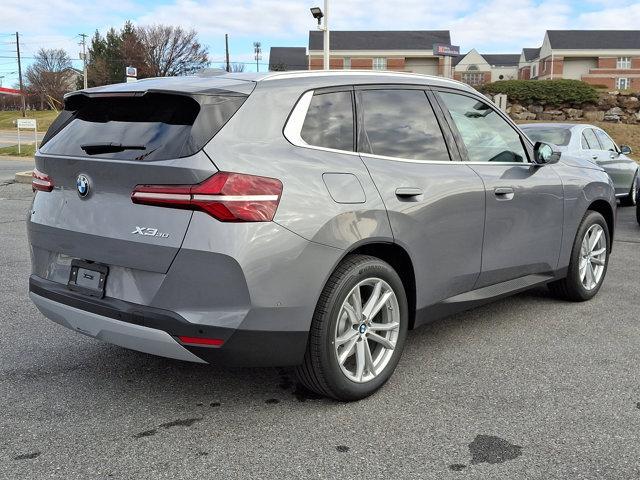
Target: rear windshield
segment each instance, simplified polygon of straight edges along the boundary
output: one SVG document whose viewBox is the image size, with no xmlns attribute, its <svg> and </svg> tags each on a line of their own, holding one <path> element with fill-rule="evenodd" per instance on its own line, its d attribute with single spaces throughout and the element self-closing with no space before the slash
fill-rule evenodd
<svg viewBox="0 0 640 480">
<path fill-rule="evenodd" d="M 44 154 L 96 157 L 109 159 L 150 161 L 171 159 L 192 155 L 197 152 L 216 134 L 241 106 L 247 95 L 229 92 L 229 94 L 203 95 L 182 95 L 162 93 L 149 93 L 139 95 L 92 97 L 77 95 L 67 99 L 64 110 L 47 132 L 40 150 Z"/>
<path fill-rule="evenodd" d="M 554 144 L 560 146 L 565 146 L 569 144 L 571 137 L 571 132 L 568 128 L 552 127 L 532 127 L 530 128 L 523 128 L 523 130 L 530 139 L 535 142 L 539 141 L 541 142 Z"/>
</svg>

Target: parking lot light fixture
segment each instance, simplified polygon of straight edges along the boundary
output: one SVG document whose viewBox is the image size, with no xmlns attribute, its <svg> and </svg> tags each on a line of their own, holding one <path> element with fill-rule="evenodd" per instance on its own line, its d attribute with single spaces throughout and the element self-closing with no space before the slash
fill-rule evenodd
<svg viewBox="0 0 640 480">
<path fill-rule="evenodd" d="M 321 25 L 321 21 L 324 16 L 324 15 L 321 8 L 319 7 L 312 7 L 310 10 L 314 18 L 317 19 L 319 28 Z"/>
</svg>

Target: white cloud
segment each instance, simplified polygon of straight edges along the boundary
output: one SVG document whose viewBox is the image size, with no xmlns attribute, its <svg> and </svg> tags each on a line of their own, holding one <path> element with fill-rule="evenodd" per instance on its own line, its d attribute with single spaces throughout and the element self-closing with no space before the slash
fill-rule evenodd
<svg viewBox="0 0 640 480">
<path fill-rule="evenodd" d="M 629 29 L 636 29 L 640 28 L 640 3 L 633 4 L 621 7 L 607 8 L 597 11 L 580 14 L 577 19 L 577 23 L 581 25 L 581 28 L 590 29 L 618 29 L 622 30 Z"/>
</svg>

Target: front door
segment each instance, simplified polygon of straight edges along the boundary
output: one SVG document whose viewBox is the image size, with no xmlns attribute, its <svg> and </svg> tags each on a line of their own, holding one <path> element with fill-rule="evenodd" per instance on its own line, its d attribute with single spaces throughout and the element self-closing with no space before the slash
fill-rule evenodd
<svg viewBox="0 0 640 480">
<path fill-rule="evenodd" d="M 519 132 L 495 109 L 488 103 L 472 94 L 461 94 L 442 90 L 437 93 L 447 117 L 457 135 L 462 157 L 467 163 L 483 180 L 485 190 L 486 214 L 481 273 L 476 288 L 530 275 L 552 273 L 557 267 L 562 238 L 564 200 L 562 182 L 552 166 L 538 166 L 530 162 L 530 148 Z"/>
</svg>

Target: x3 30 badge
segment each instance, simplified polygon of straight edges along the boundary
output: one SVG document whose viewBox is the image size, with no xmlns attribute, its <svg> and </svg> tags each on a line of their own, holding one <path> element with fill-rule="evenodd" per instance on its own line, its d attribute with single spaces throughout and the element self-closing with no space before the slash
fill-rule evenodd
<svg viewBox="0 0 640 480">
<path fill-rule="evenodd" d="M 164 238 L 168 238 L 170 234 L 159 232 L 157 228 L 135 226 L 133 232 L 130 233 L 140 235 L 147 236 L 151 236 Z"/>
</svg>

